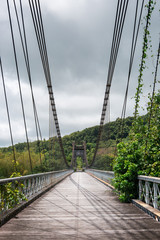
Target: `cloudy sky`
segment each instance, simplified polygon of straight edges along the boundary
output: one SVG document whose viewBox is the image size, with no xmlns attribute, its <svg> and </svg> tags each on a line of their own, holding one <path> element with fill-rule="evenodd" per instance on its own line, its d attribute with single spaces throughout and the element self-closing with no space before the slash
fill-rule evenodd
<svg viewBox="0 0 160 240">
<path fill-rule="evenodd" d="M 92 126 L 99 124 L 102 107 L 107 76 L 113 30 L 117 1 L 101 0 L 41 0 L 41 5 L 51 73 L 54 93 L 61 132 L 64 135 Z M 14 142 L 25 142 L 24 128 L 21 109 L 16 72 L 15 68 L 11 38 L 8 16 L 6 0 L 1 0 L 0 7 L 0 52 L 2 60 L 10 111 Z M 43 138 L 48 138 L 49 132 L 49 103 L 45 79 L 40 59 L 30 12 L 27 0 L 22 0 L 23 3 L 29 52 L 33 85 L 34 92 Z M 110 106 L 111 120 L 115 120 L 121 114 L 128 71 L 128 67 L 135 7 L 136 1 L 131 0 L 129 4 L 121 43 L 113 80 L 110 97 Z M 34 141 L 35 137 L 35 131 L 30 90 L 19 37 L 14 13 L 12 0 L 10 0 L 19 66 L 28 129 L 29 139 Z M 140 62 L 143 30 L 143 25 L 141 25 L 139 36 L 131 78 L 128 101 L 127 115 L 133 115 L 134 98 L 133 98 L 137 84 L 138 68 Z M 0 146 L 5 146 L 10 145 L 10 139 L 1 76 L 0 78 L 1 83 L 0 94 Z M 158 45 L 160 28 L 159 29 L 160 17 L 160 3 L 158 3 L 153 14 L 151 29 L 153 52 L 156 55 Z M 156 56 L 147 62 L 149 68 L 144 74 L 145 84 L 142 99 L 142 106 L 146 106 L 146 97 L 152 83 L 153 79 L 151 72 L 154 71 Z"/>
</svg>

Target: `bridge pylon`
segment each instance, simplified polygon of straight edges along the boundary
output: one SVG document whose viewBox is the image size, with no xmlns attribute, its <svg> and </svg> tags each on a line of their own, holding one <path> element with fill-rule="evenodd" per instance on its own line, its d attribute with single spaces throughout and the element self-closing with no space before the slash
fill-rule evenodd
<svg viewBox="0 0 160 240">
<path fill-rule="evenodd" d="M 72 162 L 71 166 L 74 168 L 77 168 L 77 160 L 76 162 L 77 157 L 81 157 L 83 162 L 83 166 L 81 167 L 86 168 L 88 167 L 88 164 L 86 152 L 86 143 L 84 140 L 82 145 L 76 145 L 75 142 L 75 140 L 72 144 Z"/>
</svg>

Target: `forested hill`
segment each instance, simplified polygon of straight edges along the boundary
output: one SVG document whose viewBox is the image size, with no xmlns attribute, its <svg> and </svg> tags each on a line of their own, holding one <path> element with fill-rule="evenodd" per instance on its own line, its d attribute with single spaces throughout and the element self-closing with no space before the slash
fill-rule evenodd
<svg viewBox="0 0 160 240">
<path fill-rule="evenodd" d="M 68 145 L 68 143 L 72 145 L 73 140 L 74 142 L 75 140 L 76 144 L 80 144 L 84 141 L 86 141 L 86 143 L 96 143 L 99 126 L 95 126 L 93 127 L 87 128 L 81 131 L 74 132 L 69 135 L 67 135 L 62 138 L 63 142 L 63 143 Z M 120 128 L 121 119 L 117 117 L 116 121 L 111 122 L 104 125 L 103 136 L 103 140 L 108 140 L 108 131 L 109 133 L 109 139 L 115 140 L 120 137 L 119 126 Z M 124 125 L 124 129 L 122 138 L 126 138 L 128 135 L 131 126 L 133 121 L 133 117 L 127 117 L 125 120 Z M 15 148 L 16 150 L 21 152 L 25 150 L 27 148 L 27 144 L 24 142 L 25 143 L 21 143 L 15 144 Z M 35 141 L 30 143 L 30 146 L 36 153 L 37 149 L 37 141 Z M 12 147 L 11 146 L 9 147 L 0 148 L 1 151 L 5 152 L 12 151 Z M 46 149 L 47 148 L 49 148 L 49 140 L 44 140 Z M 143 118 L 146 118 L 146 116 L 143 116 Z"/>
<path fill-rule="evenodd" d="M 39 142 L 35 141 L 30 143 L 30 148 L 34 172 L 46 171 L 53 170 L 57 170 L 65 167 L 63 161 L 62 157 L 60 152 L 59 145 L 56 138 L 53 138 L 49 140 L 43 140 L 43 142 Z M 62 138 L 65 154 L 68 162 L 70 163 L 72 156 L 72 142 L 74 141 L 78 144 L 82 144 L 83 141 L 86 141 L 87 151 L 87 156 L 89 163 L 93 156 L 94 151 L 97 139 L 98 129 L 99 129 L 98 125 L 93 127 L 87 128 L 81 131 L 75 132 L 69 135 L 67 135 Z M 104 125 L 102 136 L 102 140 L 100 143 L 100 150 L 97 155 L 102 155 L 106 156 L 105 148 L 106 148 L 105 142 L 109 144 L 110 148 L 109 153 L 112 157 L 113 148 L 112 147 L 116 145 L 116 139 L 120 137 L 120 133 L 119 130 L 121 119 L 118 118 L 116 121 L 111 122 Z M 14 170 L 13 166 L 13 162 L 12 147 L 8 147 L 4 148 L 0 148 L 0 166 L 1 164 L 0 173 L 0 177 L 7 177 L 11 175 Z M 16 159 L 18 163 L 18 169 L 22 175 L 29 174 L 30 172 L 29 159 L 28 161 L 27 143 L 19 143 L 15 145 L 16 155 Z M 125 121 L 123 134 L 122 138 L 127 138 L 133 121 L 133 117 L 129 117 L 125 119 Z M 40 166 L 39 153 L 39 149 L 41 150 L 42 166 Z"/>
<path fill-rule="evenodd" d="M 75 141 L 75 142 L 80 144 L 82 141 L 86 141 L 86 143 L 96 143 L 99 126 L 95 126 L 93 127 L 87 128 L 81 131 L 78 131 L 71 134 L 63 137 L 63 140 L 66 141 Z M 103 133 L 102 137 L 104 141 L 110 139 L 115 140 L 120 137 L 121 137 L 121 135 L 119 131 L 121 120 L 120 118 L 117 118 L 117 120 L 109 123 L 105 124 L 103 129 Z M 128 135 L 133 121 L 133 117 L 129 117 L 125 119 L 124 124 L 124 129 L 122 138 L 126 138 Z"/>
</svg>

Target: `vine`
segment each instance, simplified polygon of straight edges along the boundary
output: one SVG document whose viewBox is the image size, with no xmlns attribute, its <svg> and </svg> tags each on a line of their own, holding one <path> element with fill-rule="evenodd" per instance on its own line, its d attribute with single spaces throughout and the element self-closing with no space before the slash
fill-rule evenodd
<svg viewBox="0 0 160 240">
<path fill-rule="evenodd" d="M 148 4 L 145 5 L 145 7 L 147 10 L 147 14 L 145 18 L 146 24 L 144 28 L 143 42 L 142 53 L 141 62 L 139 66 L 140 66 L 138 80 L 138 86 L 136 90 L 137 90 L 135 96 L 135 111 L 134 113 L 135 119 L 137 118 L 139 105 L 140 99 L 140 94 L 142 94 L 143 80 L 143 72 L 146 67 L 146 63 L 147 53 L 149 43 L 150 33 L 148 29 L 151 24 L 151 15 L 155 7 L 156 1 L 154 3 L 153 0 L 149 0 Z"/>
<path fill-rule="evenodd" d="M 0 206 L 0 210 L 2 213 L 5 208 L 9 209 L 14 207 L 22 201 L 27 201 L 27 199 L 23 193 L 24 185 L 23 183 L 16 181 L 14 183 L 10 182 L 4 185 L 1 185 L 0 192 L 0 200 L 1 198 Z M 14 172 L 10 177 L 10 178 L 21 177 L 20 173 L 16 172 Z"/>
<path fill-rule="evenodd" d="M 114 167 L 115 176 L 114 183 L 115 187 L 118 191 L 120 193 L 119 197 L 121 201 L 125 202 L 129 202 L 133 198 L 137 198 L 138 193 L 137 190 L 138 183 L 137 176 L 139 174 L 147 174 L 151 173 L 152 166 L 148 169 L 148 163 L 144 157 L 145 153 L 145 141 L 144 137 L 148 131 L 146 126 L 145 126 L 142 118 L 138 116 L 138 111 L 140 99 L 140 95 L 142 94 L 143 82 L 143 73 L 146 67 L 146 60 L 148 56 L 148 49 L 152 47 L 151 42 L 151 38 L 149 28 L 151 24 L 151 16 L 153 11 L 155 7 L 156 2 L 149 0 L 145 6 L 147 13 L 145 19 L 146 23 L 144 28 L 142 49 L 142 53 L 141 62 L 139 66 L 138 85 L 135 96 L 135 106 L 134 117 L 135 117 L 130 134 L 130 140 L 126 143 L 122 142 L 117 145 L 118 150 L 117 159 L 115 160 Z M 151 130 L 153 137 L 150 141 L 150 153 L 153 156 L 150 160 L 151 166 L 157 156 L 157 148 L 156 141 L 159 141 L 158 137 L 160 137 L 155 133 L 160 126 L 157 123 L 156 128 L 153 123 Z M 160 111 L 158 107 L 158 102 L 156 98 L 159 99 L 157 94 L 155 97 L 155 102 L 157 101 L 157 107 L 153 114 L 155 118 L 155 111 L 157 116 L 159 116 Z M 158 164 L 159 169 L 160 171 L 160 164 Z M 159 121 L 157 117 L 155 121 Z M 147 110 L 149 112 L 149 106 Z"/>
</svg>

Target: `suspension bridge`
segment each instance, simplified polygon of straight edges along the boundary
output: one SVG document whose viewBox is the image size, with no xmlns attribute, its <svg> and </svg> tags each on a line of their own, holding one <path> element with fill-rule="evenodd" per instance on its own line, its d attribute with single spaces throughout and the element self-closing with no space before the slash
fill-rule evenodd
<svg viewBox="0 0 160 240">
<path fill-rule="evenodd" d="M 75 139 L 72 139 L 72 146 L 65 146 L 61 134 L 52 83 L 53 83 L 50 68 L 43 18 L 43 10 L 41 6 L 40 0 L 28 0 L 27 2 L 32 22 L 37 46 L 39 53 L 49 98 L 49 137 L 48 144 L 43 138 L 39 114 L 34 92 L 32 71 L 28 47 L 28 36 L 24 11 L 24 1 L 6 0 L 6 4 L 15 66 L 18 90 L 26 140 L 24 144 L 27 155 L 27 161 L 29 165 L 28 173 L 21 176 L 18 172 L 20 168 L 17 150 L 14 140 L 13 126 L 10 107 L 3 61 L 2 57 L 0 57 L 1 80 L 3 90 L 11 143 L 10 152 L 13 162 L 12 166 L 14 174 L 9 178 L 4 178 L 0 179 L 0 239 L 8 240 L 21 239 L 142 239 L 159 239 L 160 229 L 159 220 L 160 222 L 159 202 L 160 190 L 159 186 L 160 182 L 160 178 L 141 175 L 137 175 L 137 199 L 133 199 L 128 203 L 122 203 L 118 198 L 119 192 L 116 191 L 113 185 L 113 180 L 116 174 L 112 171 L 99 170 L 95 168 L 99 155 L 99 149 L 102 148 L 104 136 L 104 126 L 109 118 L 109 106 L 110 92 L 124 27 L 129 1 L 130 0 L 117 0 L 117 5 L 115 11 L 115 18 L 109 62 L 107 80 L 99 126 L 96 132 L 96 141 L 91 160 L 87 158 L 87 144 L 86 139 L 81 139 L 81 144 L 77 143 Z M 118 130 L 120 137 L 117 142 L 122 140 L 124 131 L 127 103 L 131 74 L 142 17 L 144 13 L 145 0 L 140 1 L 135 1 L 135 10 L 133 16 L 133 28 L 128 73 L 120 125 Z M 21 77 L 20 64 L 18 60 L 18 51 L 20 47 L 23 56 L 28 80 L 28 85 L 30 90 L 36 139 L 35 143 L 37 155 L 33 155 L 27 122 L 24 97 L 23 85 Z M 140 81 L 144 65 L 147 46 L 151 14 L 154 8 L 153 1 L 149 0 L 147 3 L 147 15 L 145 23 L 144 31 L 139 83 L 137 90 L 137 99 L 135 108 L 134 117 L 136 120 L 138 114 L 139 100 L 142 85 Z M 148 130 L 152 121 L 154 98 L 156 88 L 160 49 L 160 42 L 158 47 L 154 77 L 153 87 L 150 104 L 151 108 L 149 115 Z M 82 158 L 82 168 L 78 170 L 77 158 Z M 20 46 L 16 47 L 17 35 L 20 40 Z M 71 154 L 66 157 L 67 148 L 68 148 Z M 35 164 L 34 157 L 38 155 L 38 159 Z M 147 150 L 148 143 L 147 140 L 145 144 Z M 49 150 L 49 157 L 47 154 L 47 147 Z"/>
</svg>

